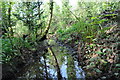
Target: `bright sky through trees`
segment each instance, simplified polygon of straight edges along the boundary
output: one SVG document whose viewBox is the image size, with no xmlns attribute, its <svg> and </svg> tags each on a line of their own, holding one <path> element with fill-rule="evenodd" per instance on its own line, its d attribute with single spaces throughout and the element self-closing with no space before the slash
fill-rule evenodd
<svg viewBox="0 0 120 80">
<path fill-rule="evenodd" d="M 72 5 L 76 5 L 78 0 L 69 0 L 70 4 Z M 62 0 L 52 0 L 54 1 L 59 5 L 63 4 L 62 3 Z M 49 0 L 43 0 L 41 1 L 48 2 L 49 2 Z"/>
</svg>

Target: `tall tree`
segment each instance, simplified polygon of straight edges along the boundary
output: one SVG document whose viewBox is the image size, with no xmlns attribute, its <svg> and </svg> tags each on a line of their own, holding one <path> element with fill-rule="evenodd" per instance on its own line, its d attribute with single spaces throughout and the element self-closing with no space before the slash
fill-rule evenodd
<svg viewBox="0 0 120 80">
<path fill-rule="evenodd" d="M 51 25 L 53 13 L 53 0 L 50 0 L 50 16 L 49 20 L 48 25 L 45 30 L 40 40 L 41 41 L 45 40 L 48 32 L 49 32 L 50 27 Z"/>
<path fill-rule="evenodd" d="M 13 29 L 11 25 L 11 6 L 12 2 L 9 2 L 8 15 L 8 27 L 10 27 L 11 36 L 13 36 Z"/>
</svg>

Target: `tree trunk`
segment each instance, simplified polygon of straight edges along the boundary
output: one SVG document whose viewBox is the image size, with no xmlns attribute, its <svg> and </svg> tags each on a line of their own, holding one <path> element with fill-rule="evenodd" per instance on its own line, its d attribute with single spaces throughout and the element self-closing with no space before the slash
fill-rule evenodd
<svg viewBox="0 0 120 80">
<path fill-rule="evenodd" d="M 10 27 L 10 30 L 11 34 L 9 35 L 13 36 L 13 30 L 11 24 L 11 6 L 12 2 L 9 2 L 8 15 L 8 27 Z"/>
<path fill-rule="evenodd" d="M 48 25 L 45 30 L 40 40 L 47 35 L 48 31 L 49 31 L 52 20 L 53 12 L 53 0 L 50 0 L 50 19 Z M 42 42 L 44 40 L 43 38 Z"/>
<path fill-rule="evenodd" d="M 46 79 L 47 80 L 48 80 L 48 76 L 47 67 L 46 61 L 46 57 L 47 56 L 43 55 L 45 67 Z"/>
</svg>

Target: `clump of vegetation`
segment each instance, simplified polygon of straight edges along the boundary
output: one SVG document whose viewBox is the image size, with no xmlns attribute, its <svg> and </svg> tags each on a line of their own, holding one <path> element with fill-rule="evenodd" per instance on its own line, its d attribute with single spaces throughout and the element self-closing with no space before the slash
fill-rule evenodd
<svg viewBox="0 0 120 80">
<path fill-rule="evenodd" d="M 49 68 L 47 62 L 50 62 L 55 68 L 57 72 L 57 77 L 61 79 L 62 77 L 60 69 L 60 65 L 64 64 L 59 62 L 61 60 L 65 61 L 63 55 L 53 51 L 58 50 L 55 47 L 52 51 L 52 46 L 56 46 L 57 42 L 65 45 L 61 45 L 66 47 L 66 45 L 73 49 L 72 54 L 74 56 L 68 56 L 66 51 L 67 59 L 69 61 L 67 64 L 69 68 L 67 70 L 69 74 L 73 74 L 69 71 L 77 72 L 75 70 L 71 70 L 76 66 L 74 66 L 74 58 L 79 62 L 79 67 L 81 66 L 86 73 L 86 79 L 114 79 L 120 79 L 119 69 L 120 70 L 119 56 L 120 50 L 119 51 L 120 43 L 120 36 L 119 38 L 120 32 L 120 9 L 120 2 L 77 2 L 77 5 L 74 10 L 72 4 L 71 6 L 69 0 L 62 0 L 62 4 L 58 5 L 51 0 L 49 4 L 38 0 L 37 2 L 12 2 L 8 1 L 4 2 L 4 1 L 0 3 L 2 9 L 1 14 L 2 12 L 2 18 L 0 18 L 1 23 L 0 30 L 0 35 L 2 43 L 2 50 L 0 56 L 2 57 L 3 71 L 3 80 L 12 80 L 22 76 L 26 75 L 30 78 L 28 74 L 37 79 L 42 78 L 47 80 L 54 76 L 46 70 Z M 29 69 L 36 73 L 35 75 L 29 74 Z M 37 65 L 34 67 L 35 71 L 33 69 L 30 65 Z M 39 60 L 43 58 L 43 62 Z M 46 60 L 49 58 L 49 61 Z M 73 75 L 74 77 L 77 75 Z M 59 52 L 63 53 L 62 51 Z M 72 76 L 69 77 L 72 78 Z"/>
</svg>

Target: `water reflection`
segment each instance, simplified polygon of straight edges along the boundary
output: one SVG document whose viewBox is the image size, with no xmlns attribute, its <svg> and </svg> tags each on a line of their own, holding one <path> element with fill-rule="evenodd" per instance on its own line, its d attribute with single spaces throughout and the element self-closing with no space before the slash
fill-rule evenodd
<svg viewBox="0 0 120 80">
<path fill-rule="evenodd" d="M 63 79 L 61 80 L 72 80 L 72 78 L 79 80 L 85 80 L 85 75 L 84 71 L 79 67 L 81 66 L 78 66 L 78 62 L 75 60 L 74 60 L 72 55 L 71 50 L 62 45 L 60 47 L 60 44 L 54 42 L 54 46 L 52 42 L 53 47 L 52 45 L 53 52 L 54 52 L 58 62 L 60 68 L 60 72 L 62 76 Z M 46 80 L 50 79 L 55 80 L 58 78 L 58 71 L 57 73 L 58 68 L 56 68 L 56 64 L 54 56 L 49 52 L 49 49 L 47 53 L 46 52 L 44 56 L 40 56 L 39 60 L 35 60 L 34 64 L 28 67 L 28 71 L 21 77 L 25 77 L 29 80 L 32 80 L 29 78 L 42 78 L 39 80 L 43 79 L 41 80 Z M 52 44 L 50 43 L 49 43 L 50 45 Z"/>
<path fill-rule="evenodd" d="M 60 44 L 54 44 L 56 45 L 52 46 L 52 48 L 59 62 L 60 69 L 62 77 L 68 79 L 75 78 L 83 80 L 85 79 L 85 74 L 83 70 L 78 66 L 78 62 L 74 60 L 72 56 L 71 57 L 72 54 L 70 50 L 62 45 L 60 47 Z M 48 56 L 47 60 L 48 58 L 48 62 L 53 62 L 50 64 L 51 63 L 47 63 L 49 67 L 48 72 L 50 72 L 51 75 L 54 75 L 54 78 L 57 78 L 57 73 L 56 68 L 52 65 L 55 65 L 53 56 L 50 55 L 48 51 L 49 56 L 48 54 L 47 56 Z"/>
<path fill-rule="evenodd" d="M 65 55 L 65 58 L 64 56 L 65 60 L 61 67 L 61 71 L 62 77 L 67 78 L 68 78 L 67 73 L 67 57 Z"/>
</svg>

